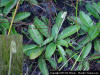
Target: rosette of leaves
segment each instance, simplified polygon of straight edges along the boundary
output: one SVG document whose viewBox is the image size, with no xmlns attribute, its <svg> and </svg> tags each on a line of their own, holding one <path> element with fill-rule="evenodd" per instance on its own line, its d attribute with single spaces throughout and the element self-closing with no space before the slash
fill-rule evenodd
<svg viewBox="0 0 100 75">
<path fill-rule="evenodd" d="M 15 10 L 16 5 L 18 1 L 19 0 L 0 0 L 0 30 L 1 34 L 2 34 L 6 35 L 8 30 L 9 30 L 10 25 L 12 18 L 13 15 Z M 18 12 L 15 17 L 14 22 L 14 23 L 19 22 L 30 16 L 30 13 L 28 12 Z M 11 34 L 17 34 L 17 31 L 15 30 L 15 26 L 13 25 Z M 7 17 L 7 18 L 6 19 L 6 17 Z"/>
<path fill-rule="evenodd" d="M 78 45 L 73 49 L 81 51 L 80 52 L 79 51 L 77 55 L 76 53 L 78 52 L 74 52 L 70 50 L 66 50 L 67 54 L 71 57 L 72 55 L 76 54 L 74 57 L 73 55 L 74 60 L 79 62 L 79 64 L 75 70 L 89 70 L 89 63 L 90 59 L 91 61 L 93 60 L 100 59 L 100 54 L 99 56 L 100 50 L 100 41 L 99 36 L 100 38 L 99 34 L 100 36 L 100 24 L 99 22 L 95 23 L 91 18 L 89 15 L 82 11 L 79 12 L 79 17 L 75 18 L 75 17 L 73 18 L 75 22 L 77 18 L 77 24 L 80 26 L 79 37 L 83 37 L 80 39 L 79 38 L 77 43 Z M 94 18 L 99 19 L 100 19 L 100 15 L 99 17 L 100 11 L 99 13 L 100 7 L 99 9 L 100 5 L 100 1 L 99 3 L 95 4 L 97 3 L 93 3 L 93 5 L 89 4 L 86 5 L 86 7 L 89 12 Z M 94 50 L 94 53 L 91 52 L 91 50 Z M 85 67 L 84 65 L 85 63 Z"/>
<path fill-rule="evenodd" d="M 73 25 L 66 28 L 61 32 L 59 32 L 62 26 L 67 14 L 67 12 L 61 12 L 63 11 L 59 12 L 55 20 L 55 24 L 53 26 L 52 24 L 51 34 L 48 33 L 48 25 L 47 27 L 48 22 L 47 19 L 42 19 L 46 22 L 44 22 L 37 17 L 34 18 L 34 23 L 31 25 L 29 25 L 28 30 L 28 31 L 30 35 L 30 36 L 36 44 L 26 45 L 25 44 L 23 50 L 26 55 L 29 56 L 30 59 L 34 59 L 38 58 L 38 61 L 39 67 L 43 75 L 47 75 L 49 74 L 47 68 L 46 63 L 46 59 L 49 62 L 54 69 L 57 69 L 57 63 L 54 58 L 52 58 L 53 56 L 56 52 L 60 54 L 59 55 L 62 57 L 62 61 L 60 62 L 65 63 L 67 61 L 66 54 L 66 53 L 63 47 L 69 48 L 68 47 L 68 41 L 66 39 L 75 33 L 80 29 L 80 26 L 78 25 Z"/>
</svg>

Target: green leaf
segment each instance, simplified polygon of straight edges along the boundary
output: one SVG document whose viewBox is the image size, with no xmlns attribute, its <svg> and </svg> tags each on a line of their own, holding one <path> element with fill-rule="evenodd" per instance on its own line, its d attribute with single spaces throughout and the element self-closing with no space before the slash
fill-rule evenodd
<svg viewBox="0 0 100 75">
<path fill-rule="evenodd" d="M 41 34 L 39 32 L 35 27 L 34 25 L 29 25 L 29 29 L 28 30 L 30 34 L 30 35 L 35 42 L 40 45 L 41 44 L 43 43 L 43 38 Z"/>
<path fill-rule="evenodd" d="M 62 47 L 59 45 L 57 45 L 58 50 L 62 57 L 65 56 L 66 56 L 66 52 L 64 51 L 63 47 Z"/>
<path fill-rule="evenodd" d="M 81 22 L 86 26 L 89 28 L 92 26 L 93 26 L 93 22 L 91 18 L 86 14 L 82 11 L 81 10 L 79 14 Z"/>
<path fill-rule="evenodd" d="M 95 4 L 91 5 L 89 2 L 86 6 L 86 8 L 90 13 L 90 14 L 94 16 L 95 18 L 100 19 L 100 17 L 97 11 L 94 7 L 97 6 Z"/>
<path fill-rule="evenodd" d="M 100 2 L 98 2 L 97 5 L 98 5 L 97 9 L 99 14 L 100 14 Z"/>
<path fill-rule="evenodd" d="M 78 25 L 73 25 L 75 26 L 71 26 L 67 28 L 66 28 L 59 34 L 58 39 L 63 39 L 68 37 L 72 35 L 77 32 L 80 28 L 80 26 Z"/>
<path fill-rule="evenodd" d="M 42 75 L 49 75 L 49 74 L 45 60 L 44 61 L 43 57 L 40 57 L 38 60 L 38 62 L 39 68 L 42 73 Z"/>
<path fill-rule="evenodd" d="M 3 28 L 7 30 L 8 28 L 9 30 L 9 23 L 8 19 L 4 18 L 5 17 L 0 17 L 1 21 L 0 19 L 0 24 Z"/>
<path fill-rule="evenodd" d="M 30 59 L 34 59 L 40 56 L 42 53 L 44 49 L 43 47 L 38 47 L 40 48 L 36 48 L 28 51 L 31 51 L 29 57 Z"/>
<path fill-rule="evenodd" d="M 88 27 L 84 25 L 80 25 L 81 29 L 86 32 L 90 31 L 89 30 L 89 28 Z"/>
<path fill-rule="evenodd" d="M 58 34 L 63 23 L 67 14 L 67 12 L 59 12 L 56 18 L 56 23 L 53 25 L 52 30 L 52 35 L 55 39 L 56 40 L 58 36 Z"/>
<path fill-rule="evenodd" d="M 76 21 L 79 26 L 80 24 L 80 28 L 86 32 L 88 32 L 88 30 L 89 28 L 81 22 L 80 18 L 78 17 L 72 17 L 74 16 L 70 17 L 74 20 L 71 21 L 74 21 L 76 24 Z"/>
<path fill-rule="evenodd" d="M 49 36 L 48 31 L 48 26 L 46 24 L 36 17 L 34 19 L 34 24 L 41 33 L 46 37 L 48 37 Z"/>
<path fill-rule="evenodd" d="M 84 30 L 86 32 L 88 32 L 89 28 L 88 30 L 88 27 L 81 22 L 80 18 L 77 17 L 77 21 L 83 31 Z"/>
<path fill-rule="evenodd" d="M 56 44 L 52 43 L 50 43 L 47 47 L 45 52 L 45 56 L 46 58 L 50 58 L 54 53 L 56 49 Z"/>
<path fill-rule="evenodd" d="M 6 6 L 3 11 L 4 15 L 7 16 L 8 14 L 9 12 L 10 14 L 11 9 L 14 8 L 15 4 L 16 6 L 17 0 L 13 0 L 9 1 L 9 2 Z"/>
<path fill-rule="evenodd" d="M 30 0 L 28 1 L 32 4 L 36 4 L 37 5 L 38 4 L 37 0 Z"/>
<path fill-rule="evenodd" d="M 96 26 L 92 26 L 94 27 L 91 27 L 88 33 L 91 40 L 93 40 L 99 35 L 98 28 Z"/>
<path fill-rule="evenodd" d="M 100 15 L 100 5 L 95 3 L 93 3 L 93 6 Z M 100 19 L 100 18 L 99 17 L 99 19 Z"/>
<path fill-rule="evenodd" d="M 92 45 L 93 44 L 89 43 L 84 47 L 84 49 L 80 57 L 83 59 L 87 57 L 86 56 L 90 53 Z"/>
<path fill-rule="evenodd" d="M 66 17 L 67 13 L 68 12 L 59 12 L 56 18 L 56 25 L 59 27 L 57 28 L 61 28 L 62 24 L 64 21 Z"/>
<path fill-rule="evenodd" d="M 100 53 L 100 40 L 95 40 L 94 43 L 94 48 L 96 52 Z"/>
<path fill-rule="evenodd" d="M 53 40 L 53 37 L 49 37 L 43 42 L 42 46 L 43 46 L 49 43 Z"/>
<path fill-rule="evenodd" d="M 100 2 L 96 3 L 99 5 L 97 6 L 100 6 Z"/>
<path fill-rule="evenodd" d="M 100 32 L 100 22 L 99 22 L 97 24 L 96 22 L 97 29 L 98 27 L 98 32 Z"/>
<path fill-rule="evenodd" d="M 74 48 L 76 49 L 74 50 L 78 50 L 88 43 L 90 40 L 90 39 L 87 35 L 86 37 L 82 39 L 82 40 L 78 42 L 78 46 Z"/>
<path fill-rule="evenodd" d="M 53 25 L 52 30 L 52 35 L 55 41 L 56 41 L 58 34 L 59 30 L 57 25 Z"/>
<path fill-rule="evenodd" d="M 61 45 L 67 47 L 68 47 L 68 42 L 66 40 L 60 39 L 62 40 L 57 40 L 57 45 Z"/>
<path fill-rule="evenodd" d="M 23 52 L 25 52 L 29 50 L 33 49 L 37 47 L 37 45 L 31 44 L 29 45 L 24 45 L 23 48 Z"/>
<path fill-rule="evenodd" d="M 61 63 L 63 60 L 64 59 L 60 56 L 58 60 L 58 63 Z"/>
<path fill-rule="evenodd" d="M 19 12 L 21 13 L 17 13 L 15 17 L 14 22 L 22 21 L 24 19 L 30 16 L 30 13 L 28 12 Z"/>
<path fill-rule="evenodd" d="M 51 58 L 47 59 L 53 68 L 56 69 L 57 68 L 57 64 L 55 60 Z"/>
<path fill-rule="evenodd" d="M 0 7 L 6 6 L 9 2 L 11 0 L 0 0 Z"/>
<path fill-rule="evenodd" d="M 66 52 L 64 50 L 62 46 L 58 45 L 57 44 L 58 50 L 58 51 L 62 57 L 63 59 L 63 63 L 66 63 L 66 64 L 65 67 L 69 66 L 68 65 L 68 63 L 65 62 L 67 61 L 67 60 L 65 56 L 66 56 Z"/>
</svg>

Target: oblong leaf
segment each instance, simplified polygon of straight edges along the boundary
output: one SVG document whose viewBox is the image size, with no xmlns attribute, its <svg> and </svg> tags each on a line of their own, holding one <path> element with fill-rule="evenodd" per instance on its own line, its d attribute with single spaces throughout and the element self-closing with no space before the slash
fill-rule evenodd
<svg viewBox="0 0 100 75">
<path fill-rule="evenodd" d="M 91 18 L 86 14 L 82 11 L 81 10 L 79 14 L 81 22 L 89 28 L 92 26 L 93 26 L 93 22 Z"/>
<path fill-rule="evenodd" d="M 11 10 L 16 4 L 18 0 L 10 0 L 9 2 L 4 9 L 3 12 L 5 16 L 8 15 L 8 14 Z"/>
<path fill-rule="evenodd" d="M 38 60 L 38 62 L 39 68 L 42 73 L 42 75 L 49 75 L 49 74 L 45 60 L 44 61 L 43 57 L 40 57 Z"/>
<path fill-rule="evenodd" d="M 56 40 L 61 27 L 64 21 L 67 14 L 67 12 L 59 12 L 56 18 L 56 23 L 53 25 L 52 30 L 52 35 L 55 39 Z"/>
<path fill-rule="evenodd" d="M 64 65 L 66 63 L 65 68 L 66 66 L 67 68 L 68 64 L 66 61 L 67 61 L 66 57 L 64 56 L 66 56 L 66 52 L 64 51 L 63 47 L 62 47 L 59 45 L 57 45 L 58 51 L 63 60 Z"/>
<path fill-rule="evenodd" d="M 77 17 L 76 20 L 77 18 L 77 23 L 80 25 L 81 29 L 85 31 L 86 32 L 88 32 L 89 28 L 81 22 L 80 18 Z"/>
<path fill-rule="evenodd" d="M 86 56 L 90 53 L 92 45 L 93 44 L 89 43 L 84 47 L 83 53 L 82 51 L 81 57 L 82 59 L 86 58 Z"/>
<path fill-rule="evenodd" d="M 81 22 L 80 18 L 79 17 L 75 17 L 71 16 L 72 20 L 70 21 L 74 21 L 76 23 L 77 20 L 77 24 L 81 26 L 79 27 L 86 32 L 88 32 L 89 28 Z"/>
<path fill-rule="evenodd" d="M 36 48 L 31 50 L 29 57 L 30 59 L 34 59 L 41 55 L 44 49 L 43 47 L 39 48 Z"/>
<path fill-rule="evenodd" d="M 29 50 L 33 49 L 37 47 L 37 45 L 32 44 L 30 45 L 24 45 L 23 48 L 23 52 L 25 52 Z"/>
<path fill-rule="evenodd" d="M 40 45 L 41 44 L 43 43 L 43 38 L 41 34 L 39 32 L 35 27 L 34 25 L 29 25 L 29 29 L 28 30 L 30 34 L 30 35 L 35 42 Z"/>
<path fill-rule="evenodd" d="M 88 32 L 89 30 L 89 29 L 86 25 L 82 25 L 82 23 L 80 26 L 82 30 L 85 30 L 83 31 Z"/>
<path fill-rule="evenodd" d="M 90 13 L 92 15 L 96 18 L 99 19 L 100 17 L 96 9 L 94 8 L 95 4 L 91 5 L 89 2 L 86 6 L 86 8 Z"/>
<path fill-rule="evenodd" d="M 19 12 L 21 13 L 17 13 L 15 17 L 14 22 L 17 22 L 22 20 L 30 16 L 30 13 L 28 12 Z"/>
<path fill-rule="evenodd" d="M 92 26 L 94 27 L 91 27 L 88 33 L 91 40 L 93 40 L 99 35 L 98 28 L 96 26 Z"/>
<path fill-rule="evenodd" d="M 62 56 L 66 56 L 66 53 L 63 48 L 59 45 L 57 45 L 58 50 L 61 55 Z"/>
<path fill-rule="evenodd" d="M 67 28 L 66 28 L 58 35 L 58 39 L 63 39 L 72 35 L 77 32 L 80 28 L 80 26 L 78 25 L 73 25 L 75 26 L 71 26 Z"/>
<path fill-rule="evenodd" d="M 48 26 L 46 24 L 36 17 L 34 19 L 34 24 L 41 33 L 46 37 L 48 37 L 49 36 L 48 31 Z"/>
<path fill-rule="evenodd" d="M 45 56 L 46 58 L 50 58 L 54 53 L 56 49 L 56 44 L 52 43 L 50 43 L 47 47 L 45 52 Z"/>
</svg>

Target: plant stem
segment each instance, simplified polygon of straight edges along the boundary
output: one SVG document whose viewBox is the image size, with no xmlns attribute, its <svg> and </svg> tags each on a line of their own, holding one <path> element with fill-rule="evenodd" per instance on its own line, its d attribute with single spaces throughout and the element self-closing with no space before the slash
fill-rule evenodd
<svg viewBox="0 0 100 75">
<path fill-rule="evenodd" d="M 71 71 L 72 71 L 76 64 L 78 60 L 84 49 L 85 48 L 83 48 L 76 60 L 71 69 Z"/>
<path fill-rule="evenodd" d="M 12 51 L 10 51 L 10 57 L 9 64 L 9 68 L 8 75 L 10 75 L 11 71 L 11 65 L 12 55 Z"/>
<path fill-rule="evenodd" d="M 77 53 L 75 54 L 65 62 L 59 70 L 59 71 L 65 66 L 67 62 L 77 54 L 79 53 Z"/>
<path fill-rule="evenodd" d="M 17 2 L 17 3 L 15 11 L 13 16 L 12 19 L 10 26 L 8 33 L 8 36 L 10 34 L 12 27 L 13 22 L 17 11 L 20 0 Z"/>
</svg>

